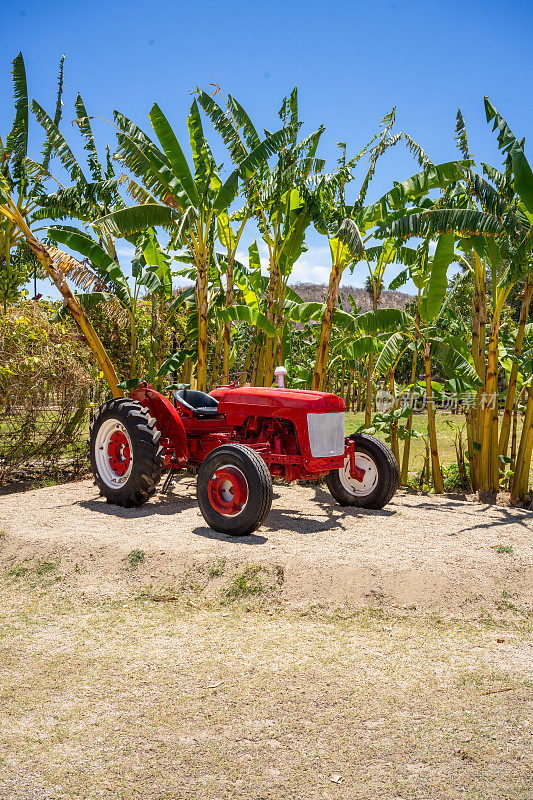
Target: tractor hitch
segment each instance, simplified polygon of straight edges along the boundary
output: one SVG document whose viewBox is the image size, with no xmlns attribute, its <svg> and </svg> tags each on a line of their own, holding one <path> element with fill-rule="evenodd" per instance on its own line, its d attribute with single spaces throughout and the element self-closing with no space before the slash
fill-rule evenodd
<svg viewBox="0 0 533 800">
<path fill-rule="evenodd" d="M 350 465 L 350 475 L 353 479 L 357 481 L 362 482 L 367 471 L 361 468 L 357 466 L 355 462 L 355 443 L 352 439 L 348 439 L 346 443 Z"/>
</svg>

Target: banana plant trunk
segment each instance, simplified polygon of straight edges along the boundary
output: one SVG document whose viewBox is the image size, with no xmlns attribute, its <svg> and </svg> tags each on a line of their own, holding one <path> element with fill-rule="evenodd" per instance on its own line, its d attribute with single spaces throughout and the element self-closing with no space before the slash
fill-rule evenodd
<svg viewBox="0 0 533 800">
<path fill-rule="evenodd" d="M 497 387 L 499 316 L 495 313 L 492 321 L 489 338 L 487 366 L 482 414 L 482 429 L 480 471 L 480 489 L 484 491 L 495 492 L 499 490 L 498 426 Z"/>
<path fill-rule="evenodd" d="M 372 353 L 368 356 L 368 367 L 366 385 L 365 410 L 365 427 L 370 427 L 372 419 L 372 385 L 374 361 L 374 357 Z"/>
<path fill-rule="evenodd" d="M 398 434 L 398 423 L 396 419 L 390 424 L 391 449 L 399 466 L 400 464 Z M 396 409 L 396 400 L 395 383 L 394 372 L 392 372 L 390 376 L 390 388 L 392 399 L 392 408 Z"/>
<path fill-rule="evenodd" d="M 442 493 L 444 489 L 442 476 L 439 459 L 436 429 L 434 401 L 433 400 L 433 392 L 431 379 L 430 342 L 427 342 L 423 350 L 425 370 L 426 396 L 428 423 L 429 442 L 430 446 L 431 468 L 435 492 Z"/>
<path fill-rule="evenodd" d="M 227 321 L 224 325 L 223 336 L 223 352 L 222 383 L 225 384 L 229 383 L 229 379 L 231 340 L 231 321 Z M 234 288 L 233 283 L 233 258 L 229 258 L 227 266 L 227 273 L 226 300 L 225 307 L 228 308 L 233 305 Z"/>
<path fill-rule="evenodd" d="M 275 326 L 275 309 L 279 283 L 279 268 L 274 258 L 271 258 L 270 265 L 270 273 L 267 300 L 267 312 L 266 316 L 269 322 Z M 274 357 L 277 337 L 272 337 L 268 336 L 266 340 L 264 351 L 264 358 L 262 374 L 262 384 L 265 386 L 271 386 L 274 375 Z"/>
<path fill-rule="evenodd" d="M 224 338 L 221 334 L 220 326 L 217 326 L 218 328 L 213 361 L 213 367 L 211 377 L 211 387 L 216 386 L 219 378 L 221 350 Z M 228 378 L 223 375 L 222 378 L 222 384 L 228 384 Z M 229 372 L 229 361 L 228 363 L 228 374 Z"/>
<path fill-rule="evenodd" d="M 485 386 L 486 315 L 487 311 L 485 265 L 474 252 L 474 280 L 471 353 L 474 364 L 481 386 Z M 483 419 L 482 398 L 483 390 L 480 386 L 477 391 L 476 398 L 470 417 L 470 433 L 468 440 L 473 448 L 469 453 L 469 462 L 472 466 L 471 473 L 472 490 L 476 491 L 480 488 L 482 467 L 481 456 L 481 445 L 483 433 Z"/>
<path fill-rule="evenodd" d="M 368 363 L 368 369 L 366 387 L 365 416 L 365 427 L 370 427 L 372 419 L 372 387 L 374 363 L 374 357 L 373 353 L 370 353 Z M 375 312 L 378 306 L 378 296 L 375 284 L 373 286 L 372 305 Z"/>
<path fill-rule="evenodd" d="M 338 265 L 334 262 L 330 276 L 328 290 L 326 298 L 325 311 L 322 321 L 315 364 L 312 381 L 311 389 L 320 391 L 323 390 L 325 381 L 325 372 L 328 362 L 332 328 L 333 313 L 338 299 L 339 287 L 342 275 L 342 271 Z"/>
<path fill-rule="evenodd" d="M 499 454 L 503 456 L 507 455 L 511 425 L 513 408 L 515 404 L 515 400 L 518 374 L 518 365 L 516 361 L 512 365 L 507 392 L 505 405 L 499 439 Z M 521 354 L 522 350 L 526 324 L 528 319 L 529 308 L 533 294 L 533 282 L 530 275 L 528 275 L 524 289 L 520 313 L 518 330 L 514 350 L 515 358 Z"/>
<path fill-rule="evenodd" d="M 516 462 L 516 467 L 512 487 L 511 498 L 514 500 L 524 499 L 527 493 L 529 480 L 529 475 L 531 460 L 533 449 L 533 385 L 528 389 L 528 396 L 524 421 Z"/>
<path fill-rule="evenodd" d="M 106 379 L 110 389 L 114 397 L 121 397 L 124 393 L 119 389 L 117 376 L 114 367 L 97 334 L 80 304 L 71 291 L 65 278 L 59 268 L 55 265 L 52 257 L 45 246 L 28 230 L 24 231 L 27 243 L 62 296 L 81 332 L 89 348 L 94 355 Z"/>
<path fill-rule="evenodd" d="M 408 481 L 408 476 L 411 441 L 411 437 L 413 421 L 413 408 L 414 390 L 411 388 L 409 396 L 409 401 L 411 412 L 407 420 L 406 427 L 406 437 L 404 443 L 401 470 L 400 481 L 401 485 L 406 485 Z M 411 385 L 415 383 L 416 378 L 417 358 L 418 355 L 415 343 L 411 368 Z M 417 316 L 417 327 L 419 321 Z"/>
<path fill-rule="evenodd" d="M 195 290 L 197 306 L 198 324 L 198 331 L 196 381 L 196 388 L 200 391 L 207 391 L 207 353 L 208 331 L 208 296 L 207 273 L 207 262 L 205 258 L 200 261 L 197 267 L 197 277 Z"/>
</svg>

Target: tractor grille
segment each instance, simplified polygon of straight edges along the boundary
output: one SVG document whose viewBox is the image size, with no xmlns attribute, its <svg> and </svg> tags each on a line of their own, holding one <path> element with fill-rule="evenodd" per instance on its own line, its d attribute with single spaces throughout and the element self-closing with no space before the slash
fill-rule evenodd
<svg viewBox="0 0 533 800">
<path fill-rule="evenodd" d="M 333 413 L 310 413 L 307 415 L 309 438 L 312 457 L 318 458 L 338 456 L 344 454 L 345 444 L 345 412 L 335 412 Z"/>
</svg>

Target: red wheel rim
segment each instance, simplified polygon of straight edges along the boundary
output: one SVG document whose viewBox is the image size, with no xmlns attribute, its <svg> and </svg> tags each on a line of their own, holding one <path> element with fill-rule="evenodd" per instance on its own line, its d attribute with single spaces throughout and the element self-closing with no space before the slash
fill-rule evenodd
<svg viewBox="0 0 533 800">
<path fill-rule="evenodd" d="M 119 476 L 123 476 L 127 471 L 131 462 L 131 454 L 128 439 L 122 431 L 116 431 L 111 436 L 108 443 L 107 452 L 109 460 L 109 466 L 114 473 Z"/>
<path fill-rule="evenodd" d="M 230 465 L 226 465 L 216 470 L 209 482 L 208 487 L 208 494 L 209 500 L 213 508 L 219 513 L 226 516 L 234 516 L 241 513 L 248 500 L 248 487 L 244 474 L 237 468 Z"/>
</svg>

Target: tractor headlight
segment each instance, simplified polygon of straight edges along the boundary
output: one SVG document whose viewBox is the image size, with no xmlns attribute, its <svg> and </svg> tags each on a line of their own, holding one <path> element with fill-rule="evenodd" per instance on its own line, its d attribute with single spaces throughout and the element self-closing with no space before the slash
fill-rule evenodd
<svg viewBox="0 0 533 800">
<path fill-rule="evenodd" d="M 308 413 L 307 420 L 311 453 L 313 457 L 318 458 L 338 456 L 344 454 L 345 446 L 345 412 L 335 412 L 333 413 Z"/>
</svg>

